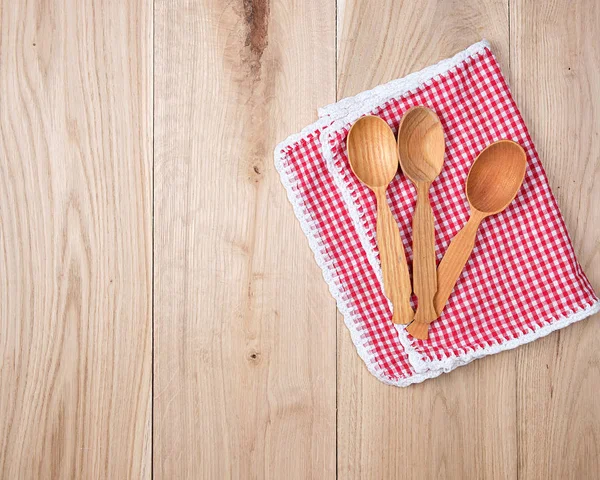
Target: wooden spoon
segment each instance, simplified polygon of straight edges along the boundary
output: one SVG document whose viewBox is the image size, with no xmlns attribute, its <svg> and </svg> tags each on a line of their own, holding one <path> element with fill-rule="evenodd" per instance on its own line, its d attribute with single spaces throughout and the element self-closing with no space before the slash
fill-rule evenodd
<svg viewBox="0 0 600 480">
<path fill-rule="evenodd" d="M 431 184 L 439 174 L 443 166 L 445 149 L 443 127 L 435 112 L 425 107 L 417 106 L 406 111 L 399 128 L 398 139 L 398 151 L 401 168 L 416 187 L 417 199 L 413 219 L 413 290 L 418 299 L 418 304 L 413 323 L 406 329 L 412 335 L 417 330 L 427 333 L 428 325 L 438 317 L 433 302 L 437 289 L 437 281 L 435 247 L 434 219 L 429 200 L 429 190 Z"/>
<path fill-rule="evenodd" d="M 379 248 L 385 293 L 393 305 L 393 322 L 399 324 L 407 324 L 412 321 L 414 313 L 410 305 L 411 285 L 404 250 L 396 222 L 387 203 L 386 190 L 398 170 L 398 164 L 394 134 L 386 122 L 377 116 L 365 116 L 356 121 L 351 128 L 347 138 L 348 156 L 352 170 L 359 180 L 375 193 L 377 202 L 377 243 Z"/>
<path fill-rule="evenodd" d="M 490 145 L 480 153 L 471 167 L 466 183 L 466 195 L 471 208 L 471 214 L 469 220 L 458 234 L 452 240 L 438 268 L 438 289 L 434 302 L 437 313 L 441 313 L 473 249 L 477 230 L 482 220 L 487 217 L 503 211 L 515 197 L 524 179 L 527 161 L 525 152 L 521 146 L 511 140 L 500 140 Z"/>
</svg>

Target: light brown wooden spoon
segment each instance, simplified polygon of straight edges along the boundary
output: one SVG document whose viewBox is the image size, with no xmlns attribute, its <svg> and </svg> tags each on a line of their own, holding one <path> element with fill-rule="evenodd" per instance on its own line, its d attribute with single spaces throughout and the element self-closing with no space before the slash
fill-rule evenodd
<svg viewBox="0 0 600 480">
<path fill-rule="evenodd" d="M 403 171 L 416 187 L 417 199 L 413 217 L 413 289 L 418 301 L 418 305 L 413 322 L 406 330 L 412 334 L 416 330 L 427 332 L 428 325 L 438 317 L 433 302 L 437 289 L 434 220 L 429 199 L 430 185 L 440 173 L 443 166 L 445 150 L 443 127 L 435 112 L 425 107 L 419 106 L 410 109 L 405 113 L 399 128 L 398 139 L 399 162 Z"/>
<path fill-rule="evenodd" d="M 393 322 L 399 324 L 407 324 L 412 321 L 414 313 L 410 305 L 411 284 L 404 250 L 397 225 L 386 200 L 386 189 L 398 170 L 398 164 L 395 138 L 393 132 L 385 121 L 375 116 L 365 116 L 356 121 L 351 128 L 347 138 L 348 156 L 352 170 L 359 180 L 375 193 L 377 202 L 377 243 L 379 248 L 385 293 L 393 305 Z"/>
<path fill-rule="evenodd" d="M 441 313 L 469 257 L 474 246 L 477 230 L 482 220 L 491 215 L 497 214 L 505 209 L 515 197 L 524 179 L 527 161 L 525 152 L 521 146 L 511 140 L 500 140 L 490 145 L 480 153 L 471 167 L 466 183 L 466 195 L 471 208 L 471 214 L 469 220 L 457 235 L 452 240 L 438 268 L 438 288 L 434 301 L 437 312 Z M 417 337 L 422 332 L 416 332 L 413 336 Z"/>
</svg>

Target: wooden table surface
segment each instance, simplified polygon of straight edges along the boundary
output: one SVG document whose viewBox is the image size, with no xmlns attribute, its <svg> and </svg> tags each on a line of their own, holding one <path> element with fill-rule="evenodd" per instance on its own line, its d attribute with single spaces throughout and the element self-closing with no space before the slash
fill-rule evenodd
<svg viewBox="0 0 600 480">
<path fill-rule="evenodd" d="M 276 143 L 315 119 L 317 107 L 407 74 L 449 56 L 484 37 L 489 38 L 540 153 L 580 261 L 596 290 L 600 290 L 600 3 L 595 0 L 231 0 L 99 0 L 0 0 L 0 479 L 84 478 L 240 479 L 600 479 L 600 323 L 597 316 L 518 349 L 476 361 L 449 374 L 403 389 L 386 386 L 370 375 L 357 354 L 275 172 L 271 155 Z"/>
</svg>

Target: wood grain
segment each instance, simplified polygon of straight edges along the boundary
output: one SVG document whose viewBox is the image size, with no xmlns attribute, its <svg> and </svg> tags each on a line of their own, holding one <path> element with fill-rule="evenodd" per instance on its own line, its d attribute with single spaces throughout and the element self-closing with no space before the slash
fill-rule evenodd
<svg viewBox="0 0 600 480">
<path fill-rule="evenodd" d="M 17 2 L 6 0 L 0 3 L 0 470 L 0 478 L 150 478 L 151 409 L 151 81 L 151 5 L 144 1 L 115 2 L 41 1 Z"/>
<path fill-rule="evenodd" d="M 389 388 L 372 377 L 357 356 L 349 335 L 339 318 L 338 339 L 338 478 L 457 478 L 517 478 L 517 449 L 515 371 L 515 357 L 507 353 L 482 360 L 431 381 L 405 389 Z M 508 2 L 384 1 L 353 0 L 338 2 L 338 97 L 344 97 L 404 75 L 447 57 L 484 37 L 489 38 L 502 66 L 508 69 Z"/>
<path fill-rule="evenodd" d="M 516 427 L 516 397 L 514 387 L 514 358 L 506 353 L 486 358 L 430 381 L 400 389 L 383 385 L 368 372 L 360 359 L 356 358 L 355 348 L 344 325 L 340 323 L 338 334 L 338 479 L 382 478 L 413 479 L 468 479 L 472 478 L 495 479 L 515 479 L 517 462 Z"/>
<path fill-rule="evenodd" d="M 490 41 L 495 55 L 506 71 L 509 66 L 508 31 L 508 0 L 461 1 L 457 0 L 444 1 L 438 0 L 337 0 L 338 16 L 337 55 L 338 59 L 337 88 L 338 99 L 356 94 L 364 90 L 419 70 L 461 51 L 467 46 L 484 38 Z"/>
<path fill-rule="evenodd" d="M 511 1 L 511 36 L 512 84 L 514 94 L 528 125 L 564 217 L 578 258 L 596 291 L 600 290 L 600 272 L 598 268 L 600 228 L 599 150 L 600 145 L 600 46 L 597 41 L 600 33 L 600 4 L 592 0 L 533 2 Z M 600 477 L 600 404 L 598 400 L 600 377 L 600 319 L 598 315 L 518 350 L 519 452 L 519 470 L 521 478 L 542 479 L 579 479 Z"/>
<path fill-rule="evenodd" d="M 335 10 L 333 0 L 297 2 L 275 1 L 156 1 L 155 33 L 155 259 L 154 472 L 156 478 L 333 478 L 335 474 L 335 306 L 274 170 L 272 152 L 277 142 L 314 120 L 316 107 L 335 101 Z"/>
<path fill-rule="evenodd" d="M 147 0 L 80 2 L 69 0 L 15 2 L 0 0 L 0 478 L 151 478 L 246 478 L 383 478 L 588 479 L 600 477 L 600 325 L 597 316 L 523 347 L 481 360 L 406 390 L 384 386 L 366 371 L 339 316 L 324 283 L 271 164 L 274 144 L 315 119 L 315 108 L 427 66 L 484 37 L 490 40 L 540 153 L 579 258 L 596 291 L 600 290 L 600 194 L 599 183 L 600 119 L 600 5 L 593 0 L 530 2 L 523 0 L 338 0 L 291 2 L 280 0 Z M 154 369 L 152 365 L 152 317 L 154 321 Z"/>
</svg>

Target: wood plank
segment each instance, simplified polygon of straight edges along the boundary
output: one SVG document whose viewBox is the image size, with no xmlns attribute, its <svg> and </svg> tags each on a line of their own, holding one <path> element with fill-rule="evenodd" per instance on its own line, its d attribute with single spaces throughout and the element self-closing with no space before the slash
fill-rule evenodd
<svg viewBox="0 0 600 480">
<path fill-rule="evenodd" d="M 335 100 L 335 1 L 229 1 L 205 0 L 196 2 L 156 0 L 155 55 L 155 340 L 155 416 L 154 471 L 157 478 L 332 478 L 335 474 L 335 307 L 273 167 L 272 153 L 276 143 L 316 118 L 316 107 Z"/>
<path fill-rule="evenodd" d="M 508 352 L 481 360 L 436 379 L 402 389 L 384 385 L 370 375 L 356 354 L 349 335 L 339 318 L 338 324 L 338 473 L 340 478 L 467 478 L 517 478 L 515 353 Z M 387 1 L 348 0 L 339 2 L 338 19 L 339 58 L 338 69 L 338 97 L 347 96 L 417 70 L 451 55 L 484 37 L 491 41 L 493 49 L 504 69 L 508 71 L 508 7 L 506 1 Z"/>
<path fill-rule="evenodd" d="M 600 5 L 594 0 L 535 2 L 515 0 L 511 2 L 511 56 L 514 93 L 529 127 L 569 230 L 578 258 L 597 292 L 600 288 L 600 272 L 598 265 L 600 226 L 598 210 L 600 191 L 597 187 L 600 177 L 598 154 L 600 150 L 600 78 L 598 37 L 600 33 Z M 523 348 L 519 349 L 517 377 L 519 394 L 519 472 L 521 478 L 541 479 L 600 478 L 600 405 L 598 398 L 600 379 L 600 315 L 591 318 Z"/>
<path fill-rule="evenodd" d="M 0 478 L 150 478 L 151 392 L 151 57 L 152 16 L 149 2 L 137 0 L 126 2 L 81 2 L 74 0 L 17 2 L 6 0 L 0 2 L 0 461 Z"/>
<path fill-rule="evenodd" d="M 454 0 L 450 1 L 430 0 L 426 1 L 408 0 L 397 1 L 353 0 L 338 0 L 338 98 L 354 95 L 364 90 L 419 70 L 452 55 L 483 38 L 491 42 L 494 53 L 504 70 L 508 73 L 509 63 L 508 34 L 508 5 L 506 0 L 464 1 Z"/>
<path fill-rule="evenodd" d="M 516 428 L 514 376 L 514 356 L 509 352 L 483 359 L 432 380 L 405 388 L 386 386 L 370 375 L 357 355 L 344 325 L 340 325 L 338 335 L 338 478 L 396 478 L 400 479 L 425 478 L 463 479 L 467 478 L 516 479 Z"/>
</svg>

